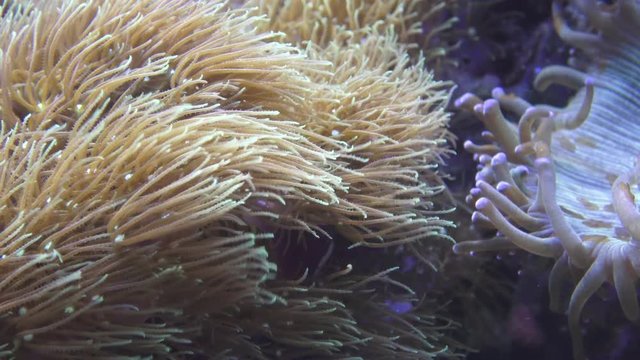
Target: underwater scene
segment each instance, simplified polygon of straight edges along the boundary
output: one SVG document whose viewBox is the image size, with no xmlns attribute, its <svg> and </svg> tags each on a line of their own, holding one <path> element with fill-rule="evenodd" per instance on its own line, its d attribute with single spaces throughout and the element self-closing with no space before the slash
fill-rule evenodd
<svg viewBox="0 0 640 360">
<path fill-rule="evenodd" d="M 633 360 L 640 359 L 640 207 L 640 0 L 0 0 L 0 359 L 371 360 Z"/>
</svg>

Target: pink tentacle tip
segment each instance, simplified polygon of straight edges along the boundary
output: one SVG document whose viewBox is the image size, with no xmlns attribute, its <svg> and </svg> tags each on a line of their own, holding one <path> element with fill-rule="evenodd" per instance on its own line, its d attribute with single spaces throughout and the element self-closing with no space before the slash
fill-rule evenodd
<svg viewBox="0 0 640 360">
<path fill-rule="evenodd" d="M 492 90 L 491 94 L 493 98 L 498 99 L 506 94 L 503 88 L 501 87 L 497 87 Z"/>
<path fill-rule="evenodd" d="M 489 138 L 493 137 L 493 135 L 490 131 L 486 130 L 484 130 L 481 132 L 481 136 L 485 138 Z"/>
<path fill-rule="evenodd" d="M 472 214 L 471 219 L 472 223 L 476 224 L 482 221 L 483 217 L 482 216 L 479 212 L 475 211 Z"/>
<path fill-rule="evenodd" d="M 459 108 L 465 105 L 473 96 L 474 95 L 470 93 L 466 93 L 456 99 L 454 103 L 455 107 Z"/>
<path fill-rule="evenodd" d="M 478 160 L 479 163 L 485 164 L 489 164 L 491 161 L 491 156 L 486 154 L 481 154 Z"/>
<path fill-rule="evenodd" d="M 512 185 L 508 183 L 503 181 L 501 181 L 496 185 L 496 189 L 500 192 L 504 192 L 508 190 L 511 186 Z"/>
<path fill-rule="evenodd" d="M 488 199 L 483 197 L 483 198 L 478 199 L 475 204 L 476 209 L 479 210 L 483 210 L 488 208 L 491 204 L 491 203 Z"/>
<path fill-rule="evenodd" d="M 513 167 L 512 173 L 517 174 L 521 176 L 525 176 L 529 174 L 530 173 L 529 168 L 523 165 L 519 165 L 514 168 Z"/>
<path fill-rule="evenodd" d="M 469 190 L 469 194 L 473 196 L 480 196 L 481 194 L 481 190 L 479 188 L 475 187 L 474 187 Z"/>
<path fill-rule="evenodd" d="M 524 144 L 519 144 L 514 148 L 514 152 L 517 154 L 522 154 L 526 147 Z"/>
<path fill-rule="evenodd" d="M 474 200 L 474 197 L 471 195 L 467 195 L 465 198 L 465 203 L 469 205 L 472 205 Z"/>
<path fill-rule="evenodd" d="M 479 172 L 477 172 L 474 178 L 475 181 L 477 182 L 485 178 L 486 178 L 486 173 L 484 173 L 481 171 Z"/>
<path fill-rule="evenodd" d="M 477 114 L 482 114 L 483 110 L 483 105 L 481 102 L 480 104 L 476 104 L 473 108 L 473 111 Z"/>
<path fill-rule="evenodd" d="M 468 151 L 474 146 L 473 142 L 469 140 L 465 140 L 463 144 L 463 148 Z"/>
<path fill-rule="evenodd" d="M 484 102 L 482 112 L 484 116 L 488 115 L 488 113 L 495 111 L 499 108 L 499 103 L 494 99 L 489 99 Z"/>
<path fill-rule="evenodd" d="M 463 251 L 464 246 L 459 244 L 454 244 L 452 248 L 453 252 L 458 255 L 461 255 L 465 253 L 464 249 Z"/>
<path fill-rule="evenodd" d="M 506 163 L 507 163 L 507 155 L 501 152 L 493 156 L 492 160 L 491 161 L 491 165 L 494 166 L 502 165 Z"/>
<path fill-rule="evenodd" d="M 587 77 L 585 80 L 585 86 L 594 86 L 595 84 L 595 79 L 592 77 Z"/>
</svg>

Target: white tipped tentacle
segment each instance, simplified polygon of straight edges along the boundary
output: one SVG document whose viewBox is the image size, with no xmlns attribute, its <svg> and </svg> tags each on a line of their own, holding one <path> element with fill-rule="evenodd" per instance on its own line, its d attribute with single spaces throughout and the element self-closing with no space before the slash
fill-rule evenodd
<svg viewBox="0 0 640 360">
<path fill-rule="evenodd" d="M 537 237 L 521 230 L 512 225 L 498 210 L 491 201 L 486 198 L 480 198 L 476 203 L 476 209 L 489 218 L 496 228 L 505 236 L 518 247 L 535 254 L 546 257 L 558 257 L 562 252 L 562 248 L 555 238 L 548 239 Z"/>
</svg>

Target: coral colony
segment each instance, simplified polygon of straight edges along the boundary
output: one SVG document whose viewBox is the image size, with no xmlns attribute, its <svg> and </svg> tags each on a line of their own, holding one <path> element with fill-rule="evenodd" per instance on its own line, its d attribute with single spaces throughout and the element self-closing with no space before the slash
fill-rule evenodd
<svg viewBox="0 0 640 360">
<path fill-rule="evenodd" d="M 410 44 L 400 41 L 420 32 L 419 1 L 289 1 L 261 1 L 245 6 L 239 2 L 178 0 L 14 1 L 3 1 L 0 28 L 0 113 L 2 118 L 0 172 L 0 357 L 20 359 L 154 358 L 309 359 L 354 357 L 420 359 L 457 356 L 457 343 L 448 336 L 456 325 L 439 313 L 439 304 L 405 284 L 405 275 L 384 260 L 390 246 L 418 255 L 427 251 L 426 244 L 451 247 L 445 230 L 451 223 L 439 217 L 452 207 L 436 206 L 432 197 L 444 190 L 437 170 L 448 150 L 447 105 L 450 83 L 436 81 L 420 55 L 409 57 Z M 284 21 L 292 36 L 271 29 Z M 351 255 L 367 252 L 366 263 Z"/>
<path fill-rule="evenodd" d="M 456 136 L 450 131 L 449 103 L 455 86 L 445 78 L 465 79 L 464 66 L 453 67 L 460 36 L 481 36 L 469 29 L 462 35 L 453 24 L 467 8 L 470 21 L 506 0 L 479 2 L 459 0 L 0 0 L 0 359 L 422 359 L 474 357 L 472 320 L 492 312 L 480 293 L 511 292 L 497 277 L 481 276 L 473 252 L 519 250 L 555 260 L 548 282 L 552 310 L 567 312 L 574 359 L 587 359 L 580 321 L 586 302 L 609 282 L 628 321 L 640 318 L 636 284 L 640 274 L 640 215 L 634 199 L 640 175 L 639 155 L 640 3 L 636 0 L 553 0 L 553 27 L 567 46 L 576 49 L 568 65 L 542 67 L 533 85 L 539 92 L 560 85 L 574 92 L 566 107 L 534 104 L 497 86 L 488 100 L 467 92 L 452 103 L 481 120 L 483 141 L 466 141 L 463 148 L 474 156 L 478 170 L 465 202 L 475 211 L 469 220 L 444 181 Z M 525 304 L 513 303 L 508 329 L 531 344 L 545 344 L 545 334 L 535 325 L 535 313 Z M 474 300 L 478 315 L 460 305 L 461 293 Z M 478 43 L 468 53 L 491 54 Z M 481 279 L 471 295 L 468 279 Z M 574 279 L 569 300 L 565 286 Z"/>
</svg>

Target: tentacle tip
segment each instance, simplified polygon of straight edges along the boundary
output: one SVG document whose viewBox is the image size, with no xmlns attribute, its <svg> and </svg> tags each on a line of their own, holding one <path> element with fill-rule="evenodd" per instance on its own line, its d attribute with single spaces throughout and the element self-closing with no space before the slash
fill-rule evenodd
<svg viewBox="0 0 640 360">
<path fill-rule="evenodd" d="M 457 243 L 453 245 L 452 250 L 455 254 L 459 255 L 463 255 L 468 253 L 468 252 L 464 250 L 464 245 L 459 243 Z"/>
<path fill-rule="evenodd" d="M 478 162 L 485 165 L 490 163 L 491 161 L 491 156 L 487 154 L 481 154 L 478 159 Z"/>
<path fill-rule="evenodd" d="M 481 190 L 479 188 L 475 187 L 474 187 L 469 190 L 469 194 L 476 197 L 481 195 Z"/>
<path fill-rule="evenodd" d="M 473 203 L 474 197 L 471 195 L 467 195 L 465 198 L 465 203 L 471 206 Z"/>
<path fill-rule="evenodd" d="M 595 82 L 595 79 L 592 77 L 587 77 L 584 82 L 585 86 L 594 86 Z"/>
<path fill-rule="evenodd" d="M 501 165 L 507 163 L 507 157 L 505 153 L 501 152 L 500 152 L 493 156 L 493 157 L 491 161 L 491 165 L 494 166 Z"/>
<path fill-rule="evenodd" d="M 497 87 L 492 90 L 491 94 L 493 98 L 498 99 L 506 94 L 504 89 L 501 87 Z"/>
<path fill-rule="evenodd" d="M 483 216 L 480 212 L 476 211 L 474 211 L 471 216 L 471 220 L 472 224 L 478 225 L 483 223 L 483 221 L 486 221 L 486 217 Z"/>
<path fill-rule="evenodd" d="M 483 198 L 478 199 L 475 204 L 476 209 L 481 210 L 485 209 L 489 207 L 491 203 L 490 202 L 488 199 L 483 197 Z"/>
<path fill-rule="evenodd" d="M 500 181 L 496 186 L 496 189 L 500 192 L 504 192 L 508 190 L 511 186 L 510 184 L 504 181 Z"/>
<path fill-rule="evenodd" d="M 489 112 L 494 111 L 499 108 L 499 102 L 494 99 L 487 99 L 483 104 L 483 106 L 482 111 L 483 115 L 487 115 Z"/>
<path fill-rule="evenodd" d="M 529 174 L 529 168 L 523 165 L 519 165 L 514 168 L 513 168 L 512 172 L 513 172 L 516 174 L 523 176 L 525 176 Z"/>
<path fill-rule="evenodd" d="M 463 144 L 463 148 L 470 153 L 474 146 L 474 143 L 470 140 L 465 140 Z"/>
<path fill-rule="evenodd" d="M 471 105 L 479 100 L 477 98 L 474 94 L 470 93 L 465 93 L 454 101 L 454 105 L 456 108 L 460 108 Z"/>
<path fill-rule="evenodd" d="M 467 93 L 458 98 L 454 101 L 454 106 L 457 108 L 461 108 L 468 99 L 470 95 L 470 94 Z"/>
</svg>

